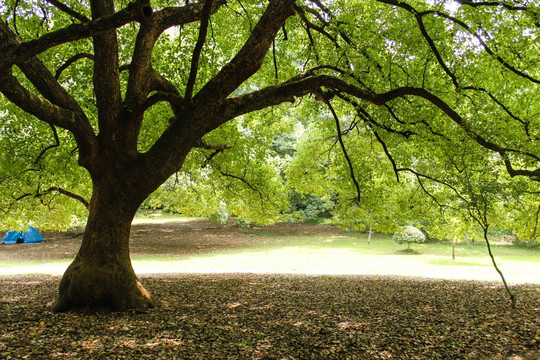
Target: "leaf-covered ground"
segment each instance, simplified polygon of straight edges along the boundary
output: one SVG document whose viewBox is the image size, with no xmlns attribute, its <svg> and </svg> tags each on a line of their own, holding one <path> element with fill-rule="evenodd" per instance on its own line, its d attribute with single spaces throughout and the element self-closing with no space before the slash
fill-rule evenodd
<svg viewBox="0 0 540 360">
<path fill-rule="evenodd" d="M 0 277 L 0 358 L 10 359 L 272 359 L 540 359 L 540 286 L 522 286 L 513 288 L 518 298 L 518 308 L 512 311 L 505 292 L 499 284 L 488 283 L 362 276 L 326 276 L 219 274 L 201 275 L 185 274 L 172 276 L 154 276 L 142 278 L 144 285 L 163 302 L 162 306 L 146 313 L 133 312 L 105 314 L 53 313 L 49 310 L 56 293 L 59 277 L 35 276 Z"/>
</svg>

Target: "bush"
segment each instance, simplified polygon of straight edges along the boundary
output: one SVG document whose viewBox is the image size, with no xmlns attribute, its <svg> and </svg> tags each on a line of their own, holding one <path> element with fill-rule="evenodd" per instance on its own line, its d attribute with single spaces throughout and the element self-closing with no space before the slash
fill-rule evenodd
<svg viewBox="0 0 540 360">
<path fill-rule="evenodd" d="M 290 205 L 291 211 L 295 214 L 300 217 L 301 220 L 310 223 L 317 223 L 324 219 L 331 217 L 331 214 L 327 208 L 325 203 L 320 197 L 313 195 L 301 195 L 295 192 L 290 197 Z"/>
<path fill-rule="evenodd" d="M 251 222 L 247 220 L 241 218 L 237 218 L 236 221 L 237 225 L 241 228 L 250 228 L 251 226 Z"/>
<path fill-rule="evenodd" d="M 229 217 L 229 213 L 227 209 L 225 207 L 221 207 L 214 213 L 210 216 L 211 219 L 216 222 L 220 224 L 224 224 L 228 221 Z"/>
<path fill-rule="evenodd" d="M 523 248 L 528 248 L 533 249 L 540 248 L 540 243 L 537 242 L 532 239 L 528 240 L 521 240 L 517 239 L 513 242 L 513 246 Z"/>
<path fill-rule="evenodd" d="M 421 230 L 413 226 L 407 226 L 399 230 L 394 233 L 393 238 L 398 244 L 402 244 L 406 243 L 408 245 L 407 249 L 411 248 L 410 247 L 411 243 L 423 243 L 426 241 L 426 237 Z"/>
</svg>

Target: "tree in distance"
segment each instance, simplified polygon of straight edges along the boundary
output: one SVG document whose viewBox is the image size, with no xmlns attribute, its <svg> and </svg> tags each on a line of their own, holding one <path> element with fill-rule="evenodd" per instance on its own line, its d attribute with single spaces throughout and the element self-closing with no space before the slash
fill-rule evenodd
<svg viewBox="0 0 540 360">
<path fill-rule="evenodd" d="M 106 307 L 119 310 L 155 307 L 157 301 L 142 287 L 133 270 L 128 250 L 131 223 L 141 203 L 164 184 L 175 189 L 182 211 L 215 208 L 225 203 L 230 213 L 259 220 L 277 219 L 287 206 L 283 176 L 303 193 L 315 193 L 335 203 L 335 215 L 346 219 L 371 218 L 374 225 L 388 218 L 403 218 L 433 211 L 427 206 L 416 206 L 418 190 L 438 208 L 467 214 L 458 204 L 478 204 L 467 190 L 481 184 L 481 169 L 497 169 L 498 179 L 517 193 L 522 204 L 511 211 L 536 211 L 540 173 L 540 94 L 539 7 L 533 2 L 457 0 L 453 2 L 380 0 L 360 1 L 282 0 L 262 1 L 186 1 L 184 5 L 166 0 L 114 1 L 5 0 L 0 6 L 0 86 L 2 109 L 1 192 L 6 224 L 15 221 L 16 208 L 28 218 L 39 213 L 35 205 L 44 203 L 53 215 L 39 217 L 44 222 L 67 222 L 74 212 L 88 214 L 81 248 L 61 280 L 54 310 L 61 311 L 82 307 Z M 299 121 L 304 129 L 296 154 L 283 174 L 271 150 L 276 134 L 291 133 Z M 406 190 L 395 192 L 399 181 Z M 73 199 L 83 205 L 75 210 Z"/>
<path fill-rule="evenodd" d="M 411 247 L 410 247 L 412 243 L 424 243 L 426 240 L 426 236 L 417 228 L 413 226 L 406 226 L 401 229 L 395 232 L 393 236 L 394 241 L 401 245 L 402 244 L 407 244 L 406 252 L 411 252 Z"/>
</svg>

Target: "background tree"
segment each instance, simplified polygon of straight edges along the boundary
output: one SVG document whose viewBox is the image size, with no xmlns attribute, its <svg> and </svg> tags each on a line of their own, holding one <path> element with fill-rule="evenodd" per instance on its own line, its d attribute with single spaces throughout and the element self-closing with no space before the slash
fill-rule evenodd
<svg viewBox="0 0 540 360">
<path fill-rule="evenodd" d="M 285 132 L 287 117 L 293 115 L 333 131 L 330 157 L 298 160 L 297 164 L 322 164 L 320 171 L 342 187 L 338 193 L 338 213 L 361 207 L 364 188 L 370 188 L 371 205 L 381 198 L 376 212 L 391 217 L 394 211 L 381 212 L 387 205 L 400 209 L 407 203 L 384 198 L 388 175 L 438 201 L 437 195 L 471 165 L 485 159 L 504 167 L 509 176 L 531 179 L 518 193 L 537 194 L 540 177 L 539 62 L 538 39 L 539 7 L 533 2 L 478 2 L 460 0 L 452 2 L 378 0 L 368 1 L 273 0 L 268 3 L 210 0 L 180 5 L 165 1 L 136 0 L 128 4 L 111 0 L 68 1 L 40 0 L 25 2 L 7 0 L 0 5 L 0 89 L 6 109 L 2 118 L 2 143 L 10 143 L 2 153 L 2 160 L 15 159 L 1 179 L 5 210 L 15 206 L 12 200 L 29 199 L 46 204 L 58 216 L 69 217 L 74 206 L 58 200 L 59 194 L 78 200 L 90 211 L 80 251 L 62 278 L 55 310 L 59 311 L 81 306 L 107 306 L 117 310 L 155 306 L 155 301 L 136 279 L 129 258 L 129 233 L 132 219 L 143 201 L 176 173 L 184 208 L 217 206 L 214 199 L 224 199 L 232 211 L 250 217 L 277 218 L 287 203 L 281 190 L 282 182 L 272 149 L 275 132 Z M 374 164 L 364 160 L 366 137 L 385 158 Z"/>
</svg>

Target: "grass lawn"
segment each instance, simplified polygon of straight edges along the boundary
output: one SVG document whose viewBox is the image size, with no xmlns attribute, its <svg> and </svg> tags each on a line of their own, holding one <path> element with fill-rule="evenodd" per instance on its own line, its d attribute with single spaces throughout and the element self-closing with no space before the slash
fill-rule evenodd
<svg viewBox="0 0 540 360">
<path fill-rule="evenodd" d="M 306 274 L 363 274 L 396 275 L 437 278 L 499 281 L 500 278 L 492 266 L 485 244 L 477 243 L 470 248 L 465 244 L 456 247 L 456 260 L 451 259 L 451 244 L 444 243 L 413 244 L 412 248 L 420 253 L 415 255 L 407 254 L 402 251 L 407 247 L 396 244 L 389 236 L 379 235 L 372 237 L 371 244 L 367 246 L 367 235 L 354 233 L 340 236 L 289 236 L 284 234 L 252 232 L 253 238 L 253 246 L 238 249 L 227 249 L 205 254 L 181 258 L 166 256 L 133 256 L 134 267 L 138 273 L 184 273 L 188 272 L 201 273 L 279 273 Z M 536 249 L 527 249 L 506 245 L 492 245 L 496 260 L 509 283 L 540 283 L 540 251 Z"/>
<path fill-rule="evenodd" d="M 342 232 L 336 231 L 332 234 L 317 233 L 317 228 L 307 234 L 288 234 L 285 228 L 236 229 L 232 235 L 214 234 L 212 229 L 220 230 L 217 224 L 211 229 L 198 232 L 194 241 L 195 245 L 207 238 L 214 237 L 218 246 L 200 251 L 186 253 L 167 248 L 157 253 L 153 251 L 151 239 L 144 240 L 150 243 L 149 251 L 132 251 L 133 267 L 138 274 L 166 273 L 215 273 L 298 274 L 351 274 L 393 275 L 450 279 L 500 281 L 500 277 L 492 266 L 485 243 L 478 241 L 471 247 L 464 243 L 456 246 L 456 260 L 451 259 L 452 249 L 448 242 L 413 244 L 412 248 L 419 254 L 408 254 L 403 251 L 407 246 L 395 243 L 390 236 L 375 234 L 368 246 L 367 234 L 355 232 Z M 497 263 L 510 284 L 530 283 L 540 284 L 540 248 L 521 248 L 496 242 L 492 247 Z M 62 274 L 74 256 L 67 254 L 61 258 L 29 261 L 23 258 L 15 261 L 8 258 L 0 261 L 0 275 L 31 274 Z M 171 216 L 156 216 L 147 214 L 136 219 L 140 231 L 151 232 L 145 228 L 146 224 L 157 224 L 162 231 L 172 237 L 172 247 L 183 235 L 181 226 L 171 230 L 165 227 L 175 223 L 189 223 L 197 220 Z M 242 237 L 241 245 L 229 246 L 228 240 Z M 72 244 L 74 249 L 78 248 L 78 244 Z"/>
</svg>

